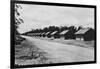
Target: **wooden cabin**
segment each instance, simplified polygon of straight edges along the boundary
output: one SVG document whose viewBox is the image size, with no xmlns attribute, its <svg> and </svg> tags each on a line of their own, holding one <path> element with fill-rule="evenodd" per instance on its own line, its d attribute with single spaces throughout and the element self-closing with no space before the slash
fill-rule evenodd
<svg viewBox="0 0 100 69">
<path fill-rule="evenodd" d="M 48 34 L 51 32 L 48 32 L 44 34 L 46 35 L 44 36 L 48 37 Z"/>
<path fill-rule="evenodd" d="M 46 37 L 46 32 L 45 32 L 41 35 L 44 37 Z"/>
<path fill-rule="evenodd" d="M 60 37 L 61 39 L 65 39 L 65 36 L 69 30 L 65 30 L 60 33 Z"/>
<path fill-rule="evenodd" d="M 31 36 L 35 35 L 33 34 L 35 33 L 29 33 L 26 35 Z"/>
<path fill-rule="evenodd" d="M 51 38 L 57 38 L 57 32 L 59 31 L 55 31 L 50 34 L 51 36 Z"/>
<path fill-rule="evenodd" d="M 44 33 L 45 35 L 45 32 L 42 32 L 40 35 L 42 38 Z"/>
<path fill-rule="evenodd" d="M 85 28 L 81 29 L 75 33 L 76 37 L 76 40 L 86 41 L 90 41 L 94 39 L 94 30 L 89 28 Z"/>
</svg>

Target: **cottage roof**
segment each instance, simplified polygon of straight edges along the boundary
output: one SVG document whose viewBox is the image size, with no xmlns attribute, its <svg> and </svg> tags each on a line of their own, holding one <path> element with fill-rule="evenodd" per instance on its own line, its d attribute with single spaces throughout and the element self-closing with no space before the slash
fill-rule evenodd
<svg viewBox="0 0 100 69">
<path fill-rule="evenodd" d="M 64 34 L 68 32 L 70 30 L 65 30 L 60 33 L 60 34 Z"/>
<path fill-rule="evenodd" d="M 88 28 L 83 28 L 85 29 L 81 29 L 74 34 L 84 34 L 89 30 L 91 29 Z"/>
<path fill-rule="evenodd" d="M 35 33 L 35 35 L 38 35 L 38 33 Z"/>
<path fill-rule="evenodd" d="M 30 33 L 27 35 L 34 35 L 34 33 Z"/>
<path fill-rule="evenodd" d="M 46 35 L 50 33 L 51 32 L 48 32 L 44 34 L 46 34 Z"/>
<path fill-rule="evenodd" d="M 43 33 L 45 32 L 41 33 L 41 35 L 45 34 Z"/>
<path fill-rule="evenodd" d="M 57 33 L 57 31 L 53 31 L 55 32 L 51 33 L 51 35 L 55 35 L 53 34 Z"/>
<path fill-rule="evenodd" d="M 32 34 L 35 35 L 35 33 Z"/>
<path fill-rule="evenodd" d="M 36 33 L 31 33 L 31 35 L 34 35 Z"/>
<path fill-rule="evenodd" d="M 34 33 L 34 35 L 40 35 L 42 33 Z"/>
</svg>

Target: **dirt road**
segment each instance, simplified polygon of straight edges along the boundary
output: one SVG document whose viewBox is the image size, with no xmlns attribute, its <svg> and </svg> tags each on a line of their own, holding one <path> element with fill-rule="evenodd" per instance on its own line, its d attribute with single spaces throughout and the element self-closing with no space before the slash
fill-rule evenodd
<svg viewBox="0 0 100 69">
<path fill-rule="evenodd" d="M 31 43 L 35 45 L 39 48 L 46 52 L 50 55 L 50 58 L 53 58 L 59 61 L 60 62 L 73 62 L 88 61 L 94 61 L 94 50 L 92 49 L 85 48 L 77 46 L 70 45 L 58 43 L 56 42 L 51 42 L 46 40 L 38 39 L 33 37 L 25 36 L 21 36 L 27 39 L 25 40 L 27 40 Z"/>
</svg>

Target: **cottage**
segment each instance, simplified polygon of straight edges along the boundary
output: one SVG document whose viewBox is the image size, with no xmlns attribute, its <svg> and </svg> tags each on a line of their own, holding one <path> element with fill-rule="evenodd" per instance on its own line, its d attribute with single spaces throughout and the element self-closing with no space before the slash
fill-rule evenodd
<svg viewBox="0 0 100 69">
<path fill-rule="evenodd" d="M 81 29 L 75 33 L 76 37 L 76 40 L 89 41 L 94 39 L 94 30 L 90 28 L 84 28 L 82 29 Z"/>
<path fill-rule="evenodd" d="M 41 36 L 41 33 L 37 33 L 37 36 Z"/>
<path fill-rule="evenodd" d="M 48 32 L 46 33 L 44 34 L 46 35 L 50 33 Z"/>
<path fill-rule="evenodd" d="M 39 33 L 35 33 L 34 36 L 37 37 L 41 34 Z"/>
<path fill-rule="evenodd" d="M 38 36 L 41 37 L 41 33 L 38 33 Z"/>
<path fill-rule="evenodd" d="M 29 33 L 26 35 L 31 36 L 35 35 L 33 34 L 35 33 Z"/>
<path fill-rule="evenodd" d="M 33 33 L 32 36 L 35 36 L 35 33 Z"/>
<path fill-rule="evenodd" d="M 43 32 L 39 35 L 42 37 L 44 36 L 42 35 L 46 33 Z"/>
<path fill-rule="evenodd" d="M 51 37 L 51 32 L 49 32 L 45 35 L 49 38 Z"/>
<path fill-rule="evenodd" d="M 50 32 L 48 32 L 44 34 L 47 36 Z"/>
<path fill-rule="evenodd" d="M 65 39 L 65 36 L 69 30 L 65 30 L 60 33 L 60 37 L 61 39 Z"/>
<path fill-rule="evenodd" d="M 34 33 L 35 38 L 36 37 L 36 33 Z"/>
<path fill-rule="evenodd" d="M 45 32 L 41 35 L 44 37 L 46 37 L 46 32 Z"/>
<path fill-rule="evenodd" d="M 33 34 L 35 35 L 36 38 L 38 34 L 38 33 Z"/>
<path fill-rule="evenodd" d="M 57 32 L 59 31 L 55 31 L 50 34 L 51 36 L 51 38 L 57 38 Z"/>
</svg>

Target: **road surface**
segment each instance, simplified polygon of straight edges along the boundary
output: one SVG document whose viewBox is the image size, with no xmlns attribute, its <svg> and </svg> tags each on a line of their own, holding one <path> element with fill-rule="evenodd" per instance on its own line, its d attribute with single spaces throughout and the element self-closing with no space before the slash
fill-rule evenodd
<svg viewBox="0 0 100 69">
<path fill-rule="evenodd" d="M 26 40 L 33 44 L 33 45 L 37 45 L 36 46 L 44 51 L 50 55 L 50 58 L 53 58 L 59 60 L 59 62 L 74 62 L 89 61 L 94 61 L 94 50 L 92 49 L 90 49 L 82 47 L 70 45 L 60 43 L 47 41 L 48 40 L 43 40 L 38 38 L 38 39 L 33 37 L 25 36 L 21 36 L 27 39 Z"/>
</svg>

